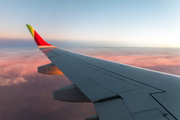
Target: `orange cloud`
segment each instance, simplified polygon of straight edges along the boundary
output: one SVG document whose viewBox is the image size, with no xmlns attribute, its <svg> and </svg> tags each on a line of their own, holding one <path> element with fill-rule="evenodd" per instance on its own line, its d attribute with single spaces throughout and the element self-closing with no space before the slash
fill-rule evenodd
<svg viewBox="0 0 180 120">
<path fill-rule="evenodd" d="M 80 52 L 84 54 L 99 58 L 116 62 L 131 65 L 146 68 L 155 70 L 159 71 L 173 74 L 180 75 L 180 54 L 178 54 L 178 49 L 173 49 L 159 48 L 161 49 L 153 48 L 85 48 L 83 51 L 81 47 L 81 49 L 73 49 L 77 52 Z"/>
<path fill-rule="evenodd" d="M 151 67 L 155 66 L 168 65 L 180 65 L 180 57 L 170 56 L 172 57 L 166 56 L 137 56 L 139 55 L 135 56 L 124 56 L 118 55 L 120 56 L 108 55 L 110 56 L 106 55 L 105 56 L 103 55 L 96 55 L 93 57 L 97 57 L 99 58 L 113 61 L 125 64 L 128 64 L 141 67 Z"/>
<path fill-rule="evenodd" d="M 120 63 L 127 64 L 135 66 L 147 68 L 151 69 L 170 73 L 175 74 L 180 74 L 180 73 L 177 66 L 180 65 L 180 56 L 169 53 L 167 54 L 164 52 L 156 50 L 157 51 L 144 51 L 138 52 L 140 51 L 130 50 L 128 52 L 128 49 L 123 51 L 118 49 L 114 49 L 109 48 L 107 49 L 103 48 L 99 49 L 100 48 L 90 49 L 82 49 L 84 50 L 80 49 L 75 49 L 72 51 L 80 52 L 84 51 L 82 52 L 85 54 L 99 58 L 117 62 Z M 37 71 L 37 67 L 46 64 L 50 63 L 50 62 L 44 54 L 40 52 L 34 51 L 20 51 L 14 52 L 10 51 L 5 54 L 2 52 L 0 56 L 0 76 L 4 78 L 9 79 L 10 77 L 11 81 L 13 77 L 16 78 L 30 76 L 34 76 L 38 74 Z"/>
<path fill-rule="evenodd" d="M 24 77 L 37 75 L 37 67 L 48 63 L 50 62 L 44 55 L 39 53 L 35 54 L 33 53 L 35 52 L 29 52 L 27 51 L 26 55 L 25 52 L 22 52 L 16 51 L 18 52 L 7 52 L 7 54 L 1 54 L 0 59 L 0 77 L 0 86 L 11 85 L 20 83 L 25 82 L 29 82 Z"/>
</svg>

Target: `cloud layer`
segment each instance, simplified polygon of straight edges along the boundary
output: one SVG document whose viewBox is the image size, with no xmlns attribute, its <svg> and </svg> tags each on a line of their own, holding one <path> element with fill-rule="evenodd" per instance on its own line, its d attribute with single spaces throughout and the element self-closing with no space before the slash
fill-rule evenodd
<svg viewBox="0 0 180 120">
<path fill-rule="evenodd" d="M 10 50 L 1 50 L 0 53 L 0 94 L 1 98 L 0 103 L 0 119 L 5 120 L 10 120 L 15 119 L 22 120 L 26 119 L 27 120 L 37 119 L 50 120 L 50 119 L 57 120 L 61 119 L 62 120 L 70 119 L 75 120 L 83 120 L 87 117 L 97 113 L 92 103 L 87 103 L 83 104 L 63 102 L 59 101 L 53 99 L 53 91 L 66 86 L 72 84 L 68 79 L 68 78 L 63 75 L 60 76 L 48 75 L 37 73 L 37 67 L 51 62 L 46 58 L 44 54 L 35 50 L 24 50 L 12 49 Z M 77 49 L 71 49 L 71 50 L 96 57 L 121 63 L 128 64 L 169 73 L 173 74 L 180 75 L 180 54 L 179 49 L 171 49 L 137 48 L 81 48 Z"/>
<path fill-rule="evenodd" d="M 95 48 L 86 48 L 86 49 L 82 51 L 81 49 L 73 49 L 77 52 L 80 52 L 84 54 L 85 54 L 99 58 L 116 62 L 131 65 L 146 68 L 159 71 L 168 73 L 173 74 L 180 75 L 180 49 L 174 48 Z"/>
<path fill-rule="evenodd" d="M 0 86 L 4 86 L 17 84 L 21 83 L 28 82 L 27 80 L 22 77 L 12 78 L 13 79 L 9 78 L 6 78 L 0 77 Z"/>
</svg>

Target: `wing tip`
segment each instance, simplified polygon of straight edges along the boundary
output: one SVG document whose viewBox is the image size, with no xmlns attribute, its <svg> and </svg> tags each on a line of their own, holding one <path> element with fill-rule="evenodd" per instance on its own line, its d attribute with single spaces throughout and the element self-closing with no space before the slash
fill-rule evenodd
<svg viewBox="0 0 180 120">
<path fill-rule="evenodd" d="M 40 35 L 35 31 L 31 25 L 27 24 L 26 25 L 30 32 L 35 41 L 39 48 L 45 48 L 52 47 L 56 47 L 54 46 L 53 46 L 42 39 Z"/>
<path fill-rule="evenodd" d="M 26 24 L 26 26 L 30 26 L 32 25 Z"/>
</svg>

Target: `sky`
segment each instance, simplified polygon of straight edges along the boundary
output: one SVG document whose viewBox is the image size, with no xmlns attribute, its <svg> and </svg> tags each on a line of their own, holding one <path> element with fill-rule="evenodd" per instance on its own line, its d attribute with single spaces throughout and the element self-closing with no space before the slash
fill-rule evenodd
<svg viewBox="0 0 180 120">
<path fill-rule="evenodd" d="M 50 43 L 54 40 L 62 42 L 62 41 L 78 43 L 82 43 L 82 42 L 87 44 L 92 43 L 99 47 L 180 47 L 180 0 L 126 0 L 122 1 L 118 0 L 72 0 L 26 0 L 0 0 L 0 41 L 5 40 L 13 39 L 20 40 L 28 40 L 32 39 L 30 34 L 25 25 L 25 24 L 29 24 L 33 26 L 36 31 L 46 40 Z"/>
</svg>

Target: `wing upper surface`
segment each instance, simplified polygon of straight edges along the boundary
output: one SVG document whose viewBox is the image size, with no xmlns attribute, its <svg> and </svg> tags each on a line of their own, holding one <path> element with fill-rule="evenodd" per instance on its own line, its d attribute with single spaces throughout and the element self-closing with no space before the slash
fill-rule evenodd
<svg viewBox="0 0 180 120">
<path fill-rule="evenodd" d="M 145 69 L 127 65 L 121 64 L 100 59 L 72 52 L 54 47 L 49 47 L 45 46 L 41 49 L 58 69 L 60 69 L 75 85 L 93 102 L 95 106 L 100 120 L 124 119 L 133 120 L 145 119 L 150 120 L 155 119 L 159 120 L 172 119 L 180 119 L 179 110 L 180 112 L 180 105 L 178 101 L 180 101 L 179 93 L 180 83 L 180 77 L 163 73 Z"/>
<path fill-rule="evenodd" d="M 76 85 L 94 104 L 97 110 L 100 119 L 104 120 L 104 116 L 111 116 L 112 118 L 106 117 L 107 118 L 112 119 L 113 117 L 119 117 L 120 114 L 118 114 L 115 112 L 111 112 L 105 113 L 108 111 L 98 112 L 105 108 L 102 106 L 105 102 L 108 106 L 113 106 L 111 101 L 115 100 L 119 101 L 119 107 L 116 103 L 113 108 L 115 108 L 119 111 L 124 110 L 128 113 L 127 116 L 132 116 L 128 119 L 133 119 L 137 120 L 146 114 L 150 115 L 155 114 L 155 119 L 174 119 L 175 117 L 171 112 L 166 109 L 163 105 L 158 103 L 156 99 L 152 96 L 155 95 L 165 93 L 165 90 L 158 86 L 154 86 L 150 84 L 137 79 L 133 79 L 132 75 L 126 76 L 119 73 L 124 70 L 129 69 L 129 71 L 133 71 L 130 69 L 135 69 L 154 73 L 154 71 L 149 71 L 142 69 L 124 65 L 112 62 L 109 63 L 108 61 L 102 60 L 95 58 L 86 56 L 60 49 L 52 49 L 47 55 L 52 62 Z M 118 70 L 118 73 L 110 69 L 114 69 L 119 67 L 122 68 Z M 111 111 L 112 109 L 111 107 L 107 107 L 106 109 Z M 127 107 L 120 107 L 120 103 Z M 151 77 L 151 73 L 150 76 L 146 73 L 146 77 Z M 105 66 L 109 64 L 108 70 Z M 122 116 L 122 118 L 126 118 L 126 116 Z M 161 75 L 165 74 L 159 73 Z M 158 79 L 160 78 L 155 78 Z"/>
</svg>

